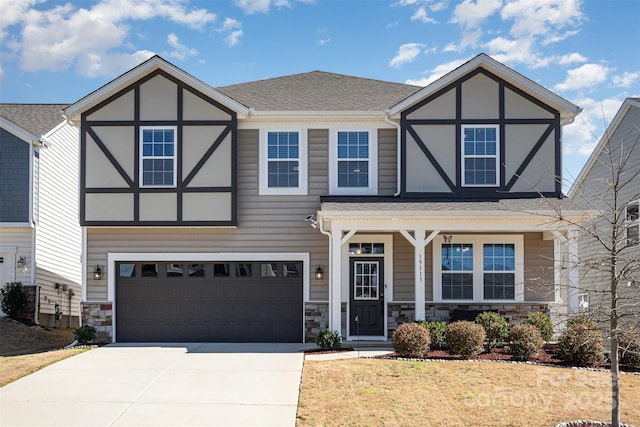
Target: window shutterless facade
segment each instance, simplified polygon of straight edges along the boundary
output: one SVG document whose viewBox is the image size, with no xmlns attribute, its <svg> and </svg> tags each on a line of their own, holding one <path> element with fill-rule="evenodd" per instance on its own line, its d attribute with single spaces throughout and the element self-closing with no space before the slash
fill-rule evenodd
<svg viewBox="0 0 640 427">
<path fill-rule="evenodd" d="M 176 187 L 176 127 L 140 127 L 140 187 Z"/>
<path fill-rule="evenodd" d="M 360 130 L 354 129 L 332 129 L 330 133 L 330 155 L 329 176 L 330 193 L 336 195 L 377 195 L 377 182 L 378 178 L 377 171 L 377 132 L 373 129 Z"/>
<path fill-rule="evenodd" d="M 500 138 L 498 125 L 463 125 L 462 128 L 462 175 L 462 185 L 469 187 L 494 187 L 499 185 L 500 181 L 499 170 L 500 160 L 499 156 Z"/>
<path fill-rule="evenodd" d="M 306 131 L 300 130 L 277 130 L 263 129 L 260 133 L 259 151 L 260 161 L 260 184 L 259 189 L 261 195 L 307 195 L 307 144 Z"/>
<path fill-rule="evenodd" d="M 481 236 L 444 235 L 434 238 L 433 265 L 434 301 L 466 301 L 470 302 L 499 301 L 510 301 L 515 302 L 524 300 L 524 272 L 523 268 L 524 252 L 523 236 L 519 235 L 513 236 Z"/>
</svg>

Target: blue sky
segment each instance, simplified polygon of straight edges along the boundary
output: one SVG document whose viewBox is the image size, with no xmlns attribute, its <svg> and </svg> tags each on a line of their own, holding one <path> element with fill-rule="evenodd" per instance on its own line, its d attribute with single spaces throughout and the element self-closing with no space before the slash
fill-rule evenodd
<svg viewBox="0 0 640 427">
<path fill-rule="evenodd" d="M 394 1 L 280 0 L 191 1 L 185 0 L 130 0 L 72 1 L 0 0 L 0 102 L 23 103 L 72 103 L 156 53 L 214 87 L 315 70 L 319 70 L 390 81 L 425 85 L 482 51 L 585 109 L 572 125 L 565 127 L 563 150 L 566 180 L 576 176 L 605 128 L 626 97 L 640 95 L 640 0 L 398 0 Z"/>
</svg>

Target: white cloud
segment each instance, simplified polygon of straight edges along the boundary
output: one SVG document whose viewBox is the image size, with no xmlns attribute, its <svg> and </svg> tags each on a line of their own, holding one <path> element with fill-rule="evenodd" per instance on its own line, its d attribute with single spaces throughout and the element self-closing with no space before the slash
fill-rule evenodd
<svg viewBox="0 0 640 427">
<path fill-rule="evenodd" d="M 422 49 L 425 45 L 417 43 L 408 43 L 400 46 L 397 53 L 395 57 L 391 60 L 389 65 L 393 67 L 397 67 L 403 64 L 413 62 L 420 53 Z"/>
<path fill-rule="evenodd" d="M 324 38 L 326 39 L 322 39 L 318 40 L 317 44 L 321 46 L 323 46 L 329 43 L 332 40 L 329 38 Z"/>
<path fill-rule="evenodd" d="M 235 0 L 235 5 L 243 10 L 246 14 L 265 13 L 269 11 L 270 5 L 270 0 Z"/>
<path fill-rule="evenodd" d="M 141 58 L 147 59 L 150 52 L 142 50 L 125 53 L 115 51 L 128 48 L 126 39 L 129 34 L 131 21 L 162 19 L 194 29 L 200 29 L 216 20 L 216 15 L 204 9 L 187 9 L 185 3 L 178 1 L 167 2 L 160 0 L 104 0 L 87 8 L 77 8 L 69 3 L 40 10 L 32 8 L 23 12 L 21 16 L 22 39 L 13 47 L 22 51 L 21 66 L 26 71 L 49 70 L 63 70 L 74 66 L 80 74 L 89 76 L 108 75 L 123 71 L 138 63 Z M 119 67 L 117 61 L 122 61 Z"/>
<path fill-rule="evenodd" d="M 640 77 L 640 73 L 636 72 L 625 72 L 621 75 L 617 75 L 613 77 L 612 81 L 615 86 L 619 87 L 628 88 Z"/>
<path fill-rule="evenodd" d="M 425 7 L 419 7 L 411 18 L 412 22 L 413 20 L 418 21 L 424 23 L 437 23 L 437 21 L 432 18 L 429 17 Z"/>
<path fill-rule="evenodd" d="M 89 53 L 78 58 L 76 69 L 82 75 L 90 77 L 94 77 L 106 75 L 111 76 L 117 75 L 140 64 L 154 55 L 156 53 L 145 50 L 141 50 L 130 54 L 125 53 L 113 54 L 99 54 Z"/>
<path fill-rule="evenodd" d="M 418 79 L 409 79 L 404 82 L 407 84 L 422 86 L 426 86 L 431 83 L 448 73 L 455 69 L 469 60 L 468 58 L 466 59 L 461 59 L 452 61 L 439 65 L 431 70 L 430 71 L 430 75 L 426 77 Z"/>
<path fill-rule="evenodd" d="M 458 23 L 468 28 L 475 28 L 487 18 L 502 8 L 502 0 L 476 0 L 476 3 L 471 0 L 465 0 L 455 7 L 454 14 L 451 22 Z"/>
<path fill-rule="evenodd" d="M 556 31 L 567 27 L 574 27 L 584 20 L 584 16 L 580 9 L 581 4 L 580 0 L 513 0 L 506 3 L 502 9 L 500 14 L 503 20 L 513 20 L 514 22 L 510 30 L 510 34 L 515 37 L 529 36 L 534 35 L 543 35 L 548 38 L 558 38 Z"/>
<path fill-rule="evenodd" d="M 217 31 L 221 33 L 226 33 L 225 42 L 230 46 L 234 46 L 240 42 L 240 38 L 245 34 L 242 30 L 242 24 L 235 19 L 226 17 L 222 25 Z"/>
<path fill-rule="evenodd" d="M 443 1 L 442 2 L 438 2 L 431 5 L 430 4 L 430 9 L 435 12 L 443 10 L 447 8 L 448 6 L 447 2 Z"/>
<path fill-rule="evenodd" d="M 6 37 L 7 33 L 5 30 L 12 25 L 19 24 L 22 20 L 23 15 L 35 4 L 43 1 L 31 0 L 0 0 L 0 10 L 2 10 L 2 17 L 0 20 L 0 41 Z"/>
<path fill-rule="evenodd" d="M 604 65 L 589 63 L 568 71 L 565 81 L 554 86 L 555 89 L 560 91 L 581 89 L 587 87 L 592 87 L 605 81 L 612 70 Z"/>
<path fill-rule="evenodd" d="M 580 54 L 576 52 L 568 54 L 564 55 L 563 55 L 558 59 L 558 63 L 561 65 L 566 65 L 574 63 L 582 62 L 586 62 L 587 58 Z"/>
<path fill-rule="evenodd" d="M 583 109 L 582 113 L 577 117 L 574 123 L 563 128 L 563 149 L 565 154 L 572 155 L 589 156 L 620 107 L 623 101 L 622 98 L 614 97 L 598 100 L 592 98 L 584 97 L 573 101 L 578 105 L 580 105 Z"/>
<path fill-rule="evenodd" d="M 183 60 L 188 57 L 197 55 L 198 51 L 193 48 L 189 48 L 179 42 L 178 37 L 174 33 L 170 33 L 167 37 L 167 43 L 175 49 L 167 54 L 168 56 L 176 59 Z"/>
</svg>

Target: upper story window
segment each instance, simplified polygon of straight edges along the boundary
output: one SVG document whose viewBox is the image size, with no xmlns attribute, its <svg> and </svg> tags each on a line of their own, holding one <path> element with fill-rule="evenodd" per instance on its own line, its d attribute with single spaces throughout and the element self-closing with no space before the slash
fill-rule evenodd
<svg viewBox="0 0 640 427">
<path fill-rule="evenodd" d="M 142 187 L 176 187 L 176 127 L 140 127 L 141 136 L 140 141 L 141 146 L 140 155 L 140 181 Z"/>
<path fill-rule="evenodd" d="M 640 244 L 640 200 L 629 203 L 626 207 L 625 225 L 626 231 L 627 245 L 631 246 Z"/>
<path fill-rule="evenodd" d="M 497 125 L 462 125 L 463 142 L 462 153 L 462 185 L 466 186 L 487 187 L 499 185 L 499 129 Z"/>
<path fill-rule="evenodd" d="M 260 195 L 278 194 L 303 195 L 307 193 L 307 181 L 306 162 L 307 144 L 305 132 L 289 130 L 284 131 L 268 130 L 262 130 L 260 137 Z"/>
<path fill-rule="evenodd" d="M 330 137 L 330 193 L 340 195 L 377 195 L 377 139 L 376 132 L 372 130 L 332 130 Z"/>
<path fill-rule="evenodd" d="M 479 235 L 467 236 L 454 235 L 452 236 L 438 236 L 434 241 L 434 278 L 434 301 L 472 301 L 476 302 L 489 301 L 524 301 L 524 271 L 523 267 L 524 253 L 523 239 L 521 235 L 507 236 L 483 236 Z"/>
</svg>

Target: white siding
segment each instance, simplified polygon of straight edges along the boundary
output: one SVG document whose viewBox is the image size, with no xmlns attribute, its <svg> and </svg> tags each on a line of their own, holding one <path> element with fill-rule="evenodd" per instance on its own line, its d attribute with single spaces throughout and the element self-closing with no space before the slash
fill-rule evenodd
<svg viewBox="0 0 640 427">
<path fill-rule="evenodd" d="M 31 261 L 33 260 L 32 241 L 33 228 L 0 228 L 0 247 L 16 248 L 16 262 L 22 256 L 24 257 L 27 263 L 28 269 L 26 272 L 16 269 L 16 275 L 15 280 L 21 282 L 25 285 L 32 284 L 31 273 Z"/>
<path fill-rule="evenodd" d="M 64 314 L 68 314 L 68 291 L 63 293 L 53 288 L 55 283 L 67 284 L 75 293 L 72 303 L 72 315 L 77 316 L 81 294 L 81 261 L 82 239 L 78 218 L 78 173 L 79 157 L 78 152 L 79 136 L 78 129 L 66 124 L 57 128 L 45 137 L 52 145 L 40 151 L 39 220 L 36 231 L 36 245 L 37 281 L 41 288 L 40 293 L 41 313 L 54 314 L 54 302 L 63 302 L 62 306 Z"/>
</svg>

